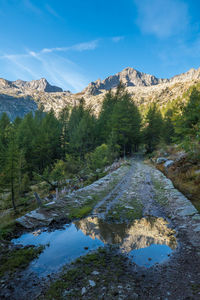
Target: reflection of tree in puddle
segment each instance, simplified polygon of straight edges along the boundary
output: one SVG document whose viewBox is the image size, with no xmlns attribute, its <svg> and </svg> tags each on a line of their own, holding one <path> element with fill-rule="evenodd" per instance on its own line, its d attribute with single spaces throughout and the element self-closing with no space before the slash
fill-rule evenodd
<svg viewBox="0 0 200 300">
<path fill-rule="evenodd" d="M 167 222 L 162 218 L 158 218 L 152 217 L 136 220 L 131 224 L 113 224 L 106 223 L 102 220 L 97 218 L 92 218 L 90 217 L 85 219 L 75 222 L 76 227 L 81 230 L 85 235 L 89 235 L 92 239 L 97 238 L 102 241 L 106 244 L 119 244 L 122 251 L 127 253 L 134 249 L 145 248 L 153 244 L 168 245 L 171 249 L 175 249 L 177 244 L 176 240 L 174 236 L 175 231 L 167 227 Z"/>
</svg>

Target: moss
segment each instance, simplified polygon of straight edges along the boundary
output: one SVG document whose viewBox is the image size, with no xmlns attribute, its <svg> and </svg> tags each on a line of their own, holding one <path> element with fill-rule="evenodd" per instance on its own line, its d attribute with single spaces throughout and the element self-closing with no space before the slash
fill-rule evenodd
<svg viewBox="0 0 200 300">
<path fill-rule="evenodd" d="M 92 211 L 92 207 L 90 206 L 84 206 L 80 208 L 76 208 L 72 209 L 69 215 L 69 219 L 74 219 L 79 218 L 77 219 L 85 217 Z"/>
<path fill-rule="evenodd" d="M 200 290 L 200 284 L 193 284 L 192 286 L 193 294 L 199 294 Z"/>
<path fill-rule="evenodd" d="M 99 248 L 97 251 L 89 254 L 76 260 L 74 263 L 64 269 L 60 275 L 59 279 L 52 283 L 46 293 L 41 299 L 82 299 L 81 293 L 82 287 L 85 287 L 87 291 L 87 299 L 95 299 L 96 295 L 100 292 L 100 289 L 103 285 L 106 289 L 106 293 L 107 297 L 114 292 L 119 284 L 127 284 L 127 269 L 126 260 L 124 256 L 120 255 L 116 255 L 116 253 L 111 250 L 113 248 Z M 96 286 L 91 289 L 89 286 L 89 280 L 95 280 Z M 128 279 L 130 283 L 134 282 L 134 278 L 130 276 L 130 272 Z M 98 272 L 98 275 L 94 275 L 93 272 L 94 270 Z"/>
<path fill-rule="evenodd" d="M 162 182 L 154 178 L 153 176 L 152 180 L 154 188 L 155 195 L 154 198 L 160 205 L 165 206 L 168 204 L 168 200 L 166 196 L 165 195 L 164 183 L 162 183 Z"/>
<path fill-rule="evenodd" d="M 5 218 L 7 219 L 2 218 L 1 220 L 0 231 L 0 240 L 3 239 L 1 240 L 9 239 L 12 234 L 16 229 L 16 224 L 15 220 L 11 217 L 12 218 Z"/>
<path fill-rule="evenodd" d="M 120 200 L 122 203 L 116 205 L 108 212 L 107 217 L 110 220 L 114 222 L 117 221 L 117 222 L 120 221 L 133 221 L 142 217 L 142 209 L 143 207 L 141 203 L 134 198 L 131 202 L 128 203 L 134 208 L 126 208 L 125 205 L 125 200 L 122 199 Z"/>
<path fill-rule="evenodd" d="M 18 270 L 18 269 L 22 269 L 26 267 L 27 267 L 31 260 L 32 260 L 38 257 L 39 254 L 43 251 L 44 247 L 41 246 L 36 248 L 34 247 L 32 247 L 15 250 L 9 251 L 2 255 L 0 259 L 0 277 L 1 277 L 7 272 L 12 273 Z"/>
</svg>

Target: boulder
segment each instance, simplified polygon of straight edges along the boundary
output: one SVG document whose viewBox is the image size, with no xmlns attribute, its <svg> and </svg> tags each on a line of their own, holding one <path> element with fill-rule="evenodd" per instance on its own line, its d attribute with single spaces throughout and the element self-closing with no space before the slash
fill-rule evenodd
<svg viewBox="0 0 200 300">
<path fill-rule="evenodd" d="M 157 157 L 156 163 L 159 164 L 164 163 L 168 160 L 167 159 L 166 157 L 159 157 L 158 159 Z"/>
<path fill-rule="evenodd" d="M 172 160 L 166 160 L 166 163 L 165 161 L 164 166 L 166 169 L 170 167 L 174 164 L 174 161 Z"/>
</svg>

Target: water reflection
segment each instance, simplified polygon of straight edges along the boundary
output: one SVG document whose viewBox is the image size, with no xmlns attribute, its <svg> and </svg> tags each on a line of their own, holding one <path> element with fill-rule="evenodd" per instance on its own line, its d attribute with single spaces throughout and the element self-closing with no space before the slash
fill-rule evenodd
<svg viewBox="0 0 200 300">
<path fill-rule="evenodd" d="M 167 226 L 167 222 L 162 218 L 158 218 L 152 217 L 136 220 L 131 224 L 114 224 L 106 223 L 102 220 L 97 218 L 89 218 L 84 219 L 74 223 L 85 235 L 89 235 L 92 239 L 97 238 L 105 244 L 119 244 L 122 251 L 128 253 L 134 249 L 146 248 L 153 244 L 166 245 L 172 249 L 176 248 L 177 244 L 176 240 L 174 236 L 175 231 Z"/>
<path fill-rule="evenodd" d="M 112 224 L 106 223 L 100 219 L 91 217 L 75 222 L 74 224 L 66 225 L 61 229 L 49 232 L 40 230 L 30 233 L 23 234 L 22 236 L 17 239 L 13 239 L 12 242 L 16 244 L 31 245 L 48 245 L 43 252 L 30 266 L 31 271 L 35 271 L 38 275 L 43 276 L 59 270 L 63 265 L 74 260 L 82 255 L 85 255 L 88 251 L 97 249 L 105 244 L 117 244 L 123 253 L 127 253 L 132 260 L 137 264 L 142 266 L 149 267 L 156 263 L 162 262 L 176 247 L 176 241 L 173 230 L 167 227 L 167 222 L 161 218 L 144 218 L 135 221 L 131 224 Z"/>
</svg>

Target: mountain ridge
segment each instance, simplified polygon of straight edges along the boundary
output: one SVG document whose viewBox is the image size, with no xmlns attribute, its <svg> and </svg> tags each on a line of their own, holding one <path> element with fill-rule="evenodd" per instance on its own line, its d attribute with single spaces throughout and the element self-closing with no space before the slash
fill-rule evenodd
<svg viewBox="0 0 200 300">
<path fill-rule="evenodd" d="M 66 105 L 72 107 L 77 104 L 82 96 L 85 100 L 86 106 L 90 107 L 97 116 L 99 114 L 104 97 L 108 90 L 116 91 L 116 89 L 120 81 L 125 85 L 128 92 L 138 106 L 145 107 L 154 102 L 163 107 L 164 108 L 171 102 L 184 94 L 188 88 L 200 82 L 200 68 L 196 69 L 193 68 L 186 72 L 174 76 L 168 79 L 158 78 L 153 75 L 141 72 L 129 67 L 121 71 L 102 80 L 99 79 L 94 82 L 91 82 L 84 90 L 79 93 L 72 94 L 70 91 L 63 91 L 61 88 L 50 85 L 46 79 L 42 78 L 38 80 L 26 81 L 19 80 L 11 81 L 0 78 L 0 114 L 5 112 L 10 116 L 12 120 L 17 116 L 23 117 L 27 112 L 36 110 L 41 107 L 46 111 L 54 110 L 57 116 Z"/>
<path fill-rule="evenodd" d="M 155 76 L 147 73 L 141 72 L 133 68 L 129 67 L 128 67 L 119 72 L 114 75 L 109 76 L 102 80 L 99 79 L 95 81 L 90 83 L 83 91 L 85 93 L 89 94 L 96 95 L 100 93 L 100 90 L 109 90 L 117 87 L 121 81 L 125 86 L 126 87 L 137 87 L 141 86 L 144 87 L 156 85 L 166 83 L 174 83 L 180 81 L 186 81 L 190 79 L 200 79 L 200 68 L 196 69 L 192 68 L 188 71 L 174 76 L 168 79 L 169 78 L 158 78 Z"/>
<path fill-rule="evenodd" d="M 51 85 L 45 78 L 43 78 L 36 80 L 26 81 L 18 79 L 19 80 L 11 81 L 7 80 L 3 78 L 0 78 L 0 88 L 15 88 L 21 90 L 19 91 L 23 91 L 27 89 L 34 90 L 36 90 L 50 93 L 51 92 L 63 92 L 62 88 L 55 86 Z"/>
</svg>

